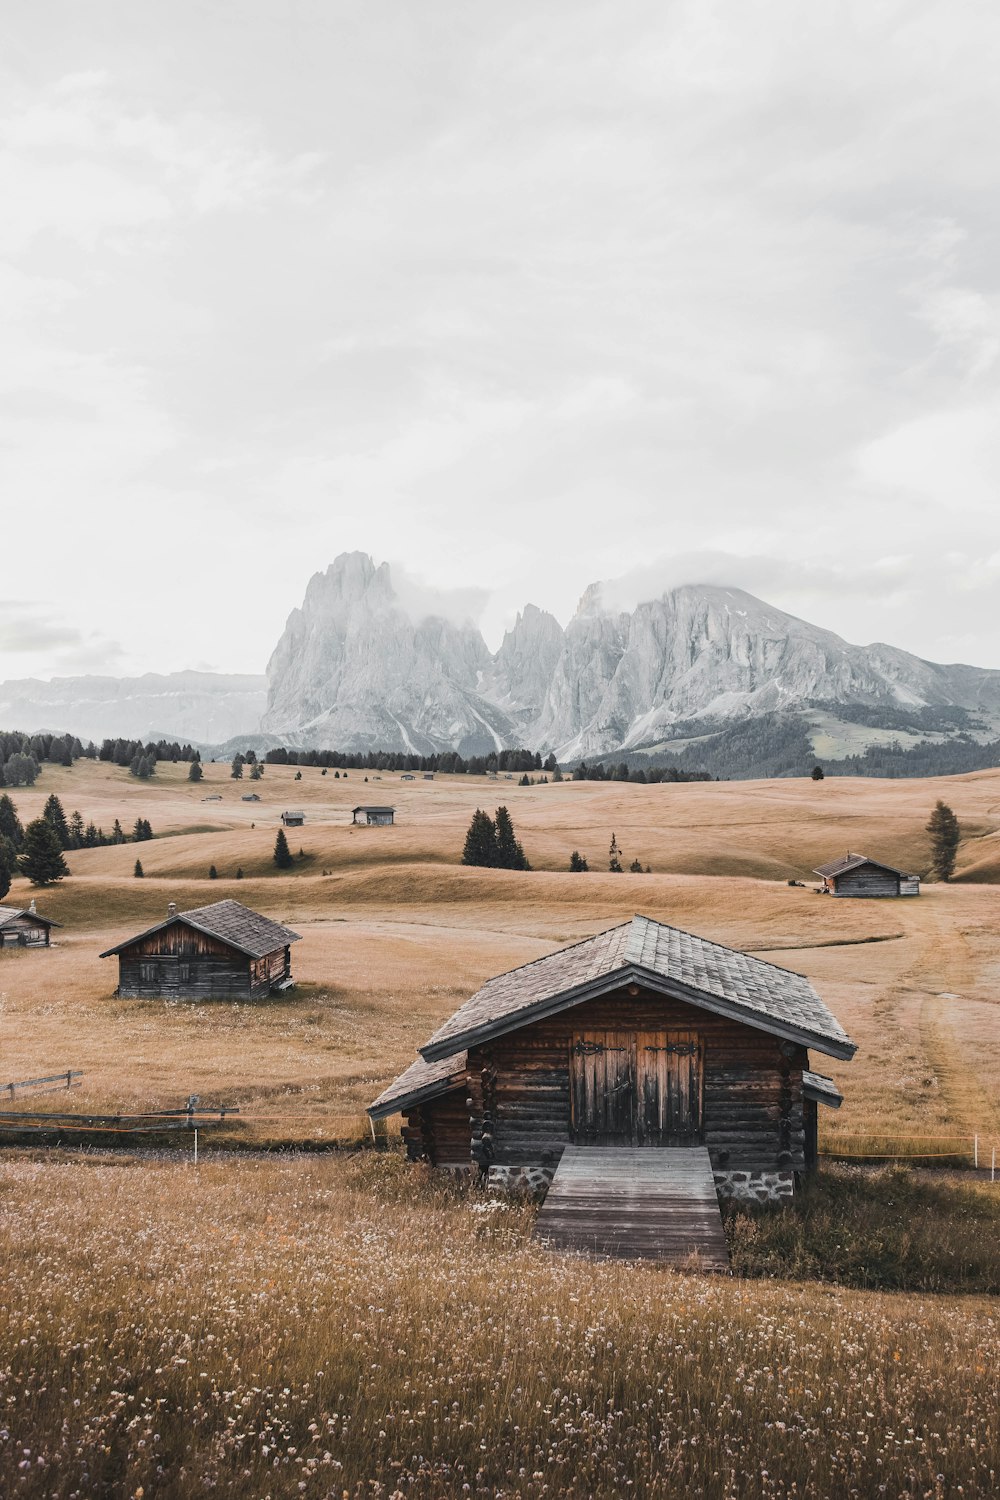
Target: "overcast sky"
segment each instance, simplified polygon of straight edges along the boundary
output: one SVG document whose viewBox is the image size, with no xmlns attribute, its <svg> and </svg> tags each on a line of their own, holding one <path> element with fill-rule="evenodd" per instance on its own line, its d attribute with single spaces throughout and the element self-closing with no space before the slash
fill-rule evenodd
<svg viewBox="0 0 1000 1500">
<path fill-rule="evenodd" d="M 0 490 L 4 512 L 0 677 L 191 667 L 260 671 L 310 576 L 347 548 L 369 551 L 431 586 L 474 590 L 490 645 L 529 599 L 567 621 L 586 583 L 627 574 L 637 598 L 679 582 L 730 582 L 859 641 L 887 640 L 933 658 L 1000 666 L 1000 192 L 1000 9 L 993 3 L 604 0 L 421 1 L 169 0 L 6 0 L 0 25 Z"/>
</svg>

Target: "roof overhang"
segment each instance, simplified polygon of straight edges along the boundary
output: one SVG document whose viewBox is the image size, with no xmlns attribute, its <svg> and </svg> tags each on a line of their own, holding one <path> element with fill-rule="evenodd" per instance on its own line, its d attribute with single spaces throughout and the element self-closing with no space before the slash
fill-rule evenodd
<svg viewBox="0 0 1000 1500">
<path fill-rule="evenodd" d="M 806 1069 L 803 1073 L 803 1093 L 806 1098 L 838 1110 L 843 1102 L 843 1095 L 833 1080 L 824 1075 L 818 1074 Z"/>
<path fill-rule="evenodd" d="M 461 1052 L 456 1055 L 456 1067 L 453 1073 L 383 1101 L 377 1101 L 367 1108 L 367 1112 L 371 1119 L 386 1118 L 397 1113 L 405 1113 L 421 1104 L 464 1085 L 467 1073 L 465 1052 Z"/>
<path fill-rule="evenodd" d="M 841 1041 L 788 1021 L 768 1016 L 714 994 L 668 979 L 639 965 L 629 964 L 594 980 L 553 995 L 508 1015 L 425 1044 L 419 1051 L 426 1060 L 435 1061 L 520 1029 L 527 1025 L 624 986 L 633 983 L 774 1036 L 849 1061 L 858 1048 L 848 1037 Z"/>
</svg>

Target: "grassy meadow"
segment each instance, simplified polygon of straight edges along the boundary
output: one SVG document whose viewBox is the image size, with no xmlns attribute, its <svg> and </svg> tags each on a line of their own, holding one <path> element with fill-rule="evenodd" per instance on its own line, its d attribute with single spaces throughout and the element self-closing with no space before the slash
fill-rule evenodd
<svg viewBox="0 0 1000 1500">
<path fill-rule="evenodd" d="M 406 1167 L 396 1152 L 305 1154 L 303 1146 L 360 1139 L 365 1105 L 482 980 L 641 912 L 807 973 L 860 1047 L 850 1065 L 813 1057 L 845 1090 L 843 1109 L 821 1112 L 822 1148 L 845 1155 L 919 1150 L 945 1168 L 964 1161 L 978 1132 L 982 1163 L 1000 1140 L 1000 771 L 923 782 L 838 780 L 648 786 L 568 782 L 530 787 L 469 776 L 410 782 L 271 766 L 260 783 L 234 782 L 223 764 L 192 785 L 185 766 L 161 765 L 149 784 L 101 762 L 45 768 L 35 788 L 11 793 L 25 823 L 52 793 L 106 829 L 149 817 L 154 841 L 70 853 L 71 879 L 38 893 L 16 880 L 8 903 L 29 901 L 60 923 L 51 951 L 0 953 L 0 1081 L 82 1068 L 82 1087 L 15 1106 L 105 1113 L 179 1107 L 189 1096 L 242 1108 L 240 1124 L 203 1135 L 197 1168 L 186 1137 L 151 1151 L 0 1149 L 0 1494 L 63 1497 L 461 1495 L 988 1496 L 1000 1489 L 1000 1187 L 957 1174 L 829 1168 L 792 1209 L 729 1215 L 733 1279 L 555 1257 L 531 1244 L 532 1205 L 498 1203 Z M 260 1005 L 116 1001 L 116 964 L 98 953 L 167 913 L 230 895 L 295 928 L 295 992 Z M 924 824 L 937 796 L 953 805 L 964 828 L 957 881 L 907 901 L 839 902 L 814 895 L 809 870 L 851 847 L 923 873 L 929 860 Z M 465 869 L 458 862 L 471 812 L 506 802 L 533 867 L 528 875 Z M 270 858 L 282 808 L 303 807 L 307 826 L 288 833 L 296 864 L 280 874 Z M 350 808 L 367 800 L 396 805 L 395 828 L 351 828 Z M 611 833 L 651 874 L 603 874 Z M 589 857 L 591 874 L 567 873 L 571 849 Z M 283 1146 L 280 1156 L 235 1148 Z"/>
</svg>

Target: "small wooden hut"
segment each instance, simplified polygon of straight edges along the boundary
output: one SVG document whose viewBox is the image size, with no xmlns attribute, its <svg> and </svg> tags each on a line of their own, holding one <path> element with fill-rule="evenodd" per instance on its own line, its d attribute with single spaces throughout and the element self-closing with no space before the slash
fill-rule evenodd
<svg viewBox="0 0 1000 1500">
<path fill-rule="evenodd" d="M 845 855 L 813 871 L 822 878 L 824 893 L 842 897 L 875 898 L 919 895 L 920 884 L 918 876 L 906 873 L 864 855 L 850 852 Z"/>
<path fill-rule="evenodd" d="M 789 1195 L 797 1175 L 815 1164 L 815 1104 L 840 1102 L 837 1089 L 810 1069 L 809 1049 L 846 1060 L 856 1048 L 806 977 L 638 915 L 632 921 L 491 980 L 462 1006 L 420 1050 L 421 1056 L 368 1109 L 373 1119 L 403 1113 L 409 1157 L 448 1167 L 477 1165 L 493 1182 L 549 1182 L 566 1146 L 707 1147 L 718 1193 L 761 1200 Z"/>
<path fill-rule="evenodd" d="M 280 820 L 285 827 L 299 827 L 304 825 L 305 819 L 305 814 L 303 810 L 286 810 L 282 812 Z"/>
<path fill-rule="evenodd" d="M 99 955 L 119 958 L 119 983 L 115 994 L 123 998 L 258 999 L 291 988 L 290 946 L 300 935 L 233 900 L 225 900 L 180 913 L 172 902 L 165 920 Z"/>
<path fill-rule="evenodd" d="M 352 814 L 352 820 L 354 824 L 369 826 L 389 826 L 394 824 L 394 807 L 390 806 L 368 805 L 354 807 Z"/>
<path fill-rule="evenodd" d="M 61 925 L 38 914 L 33 899 L 28 908 L 0 906 L 0 949 L 14 947 L 49 948 L 51 928 Z"/>
</svg>

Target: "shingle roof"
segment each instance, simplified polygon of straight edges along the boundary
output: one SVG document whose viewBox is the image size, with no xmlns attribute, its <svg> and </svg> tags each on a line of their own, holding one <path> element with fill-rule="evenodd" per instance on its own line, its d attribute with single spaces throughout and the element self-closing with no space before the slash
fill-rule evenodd
<svg viewBox="0 0 1000 1500">
<path fill-rule="evenodd" d="M 393 813 L 395 810 L 393 806 L 385 805 L 380 805 L 362 804 L 352 809 L 353 814 L 359 811 L 382 813 Z"/>
<path fill-rule="evenodd" d="M 812 872 L 826 878 L 831 878 L 843 874 L 867 864 L 904 878 L 908 878 L 907 873 L 862 854 L 848 852 L 847 854 L 823 866 L 815 867 Z"/>
<path fill-rule="evenodd" d="M 843 1101 L 843 1095 L 833 1080 L 826 1076 L 804 1069 L 802 1077 L 804 1095 L 833 1108 L 839 1108 Z"/>
<path fill-rule="evenodd" d="M 182 922 L 205 934 L 219 939 L 253 958 L 260 958 L 301 938 L 299 934 L 233 900 L 224 900 L 173 915 L 101 954 L 101 958 L 113 955 L 176 922 Z"/>
<path fill-rule="evenodd" d="M 857 1049 L 806 977 L 735 950 L 638 915 L 631 921 L 490 980 L 461 1007 L 420 1050 L 432 1062 L 630 981 L 673 993 L 693 1004 L 835 1056 L 850 1058 Z"/>
<path fill-rule="evenodd" d="M 44 917 L 39 913 L 26 908 L 17 908 L 5 906 L 0 906 L 0 927 L 20 917 L 28 917 L 41 923 L 48 928 L 61 925 Z"/>
<path fill-rule="evenodd" d="M 447 1091 L 461 1083 L 466 1070 L 467 1052 L 461 1051 L 432 1064 L 419 1057 L 367 1108 L 371 1118 L 381 1118 L 404 1110 Z"/>
</svg>

